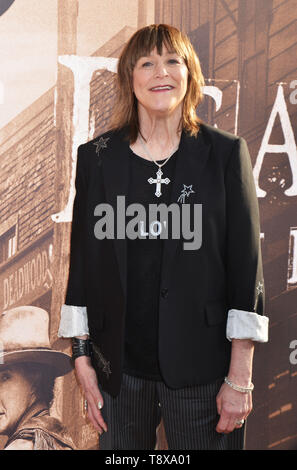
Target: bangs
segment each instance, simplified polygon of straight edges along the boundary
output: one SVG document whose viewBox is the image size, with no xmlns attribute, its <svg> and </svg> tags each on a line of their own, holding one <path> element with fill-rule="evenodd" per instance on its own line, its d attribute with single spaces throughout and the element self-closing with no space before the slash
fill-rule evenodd
<svg viewBox="0 0 297 470">
<path fill-rule="evenodd" d="M 151 53 L 154 48 L 156 48 L 159 55 L 163 54 L 162 53 L 162 49 L 163 45 L 166 47 L 169 53 L 176 53 L 185 59 L 186 59 L 186 50 L 182 46 L 183 42 L 181 41 L 180 32 L 172 30 L 170 32 L 167 28 L 163 28 L 161 24 L 159 27 L 149 28 L 145 28 L 139 31 L 139 34 L 136 35 L 134 39 L 134 44 L 132 45 L 131 62 L 130 61 L 131 70 L 133 70 L 136 63 L 142 56 L 147 56 Z"/>
</svg>

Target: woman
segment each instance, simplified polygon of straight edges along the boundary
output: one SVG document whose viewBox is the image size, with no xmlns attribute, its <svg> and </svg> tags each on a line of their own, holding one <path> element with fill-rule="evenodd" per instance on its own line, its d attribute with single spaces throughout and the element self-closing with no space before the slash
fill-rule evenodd
<svg viewBox="0 0 297 470">
<path fill-rule="evenodd" d="M 73 338 L 73 354 L 78 379 L 84 391 L 90 420 L 100 432 L 100 449 L 151 449 L 155 447 L 157 425 L 163 419 L 169 449 L 216 449 L 243 448 L 244 422 L 252 408 L 252 366 L 254 341 L 267 341 L 268 318 L 263 315 L 264 299 L 258 208 L 249 154 L 245 140 L 202 122 L 196 115 L 196 108 L 201 101 L 204 82 L 199 61 L 187 36 L 172 26 L 160 24 L 141 28 L 131 38 L 119 57 L 117 78 L 118 95 L 110 131 L 79 147 L 72 228 L 69 278 L 65 303 L 62 307 L 59 335 Z M 153 212 L 155 204 L 172 209 L 170 221 L 169 211 Z M 137 209 L 139 217 L 130 220 Z"/>
</svg>

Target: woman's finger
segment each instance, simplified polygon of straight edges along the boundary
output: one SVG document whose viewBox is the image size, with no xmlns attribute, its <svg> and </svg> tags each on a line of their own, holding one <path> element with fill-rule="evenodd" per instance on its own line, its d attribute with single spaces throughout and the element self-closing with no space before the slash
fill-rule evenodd
<svg viewBox="0 0 297 470">
<path fill-rule="evenodd" d="M 228 413 L 227 413 L 222 409 L 219 421 L 217 424 L 216 429 L 217 432 L 222 433 L 229 433 L 230 423 L 230 417 Z"/>
<path fill-rule="evenodd" d="M 229 403 L 228 403 L 223 404 L 221 410 L 220 419 L 217 425 L 216 430 L 218 432 L 224 433 L 228 433 L 232 432 L 235 428 L 243 426 L 241 424 L 236 423 L 239 422 L 242 418 L 243 420 L 243 415 L 242 411 L 239 410 L 241 409 L 236 410 L 235 407 L 230 407 Z M 242 416 L 241 418 L 239 417 Z"/>
<path fill-rule="evenodd" d="M 103 398 L 98 388 L 96 391 L 92 390 L 92 392 L 87 392 L 86 396 L 88 403 L 88 407 L 92 408 L 91 409 L 93 418 L 94 418 L 99 426 L 106 432 L 108 431 L 107 426 L 103 418 L 100 409 L 100 405 L 102 409 L 103 404 Z"/>
<path fill-rule="evenodd" d="M 245 418 L 244 417 L 240 418 L 238 418 L 240 417 L 236 418 L 235 423 L 235 427 L 236 429 L 240 429 L 243 425 L 245 421 Z"/>
<path fill-rule="evenodd" d="M 104 430 L 100 425 L 97 420 L 94 416 L 92 409 L 92 407 L 88 405 L 88 417 L 90 421 L 93 425 L 95 428 L 100 434 L 101 435 Z"/>
<path fill-rule="evenodd" d="M 97 378 L 95 371 L 90 364 L 85 362 L 85 357 L 80 362 L 78 357 L 75 362 L 76 375 L 80 384 L 86 400 L 89 412 L 89 416 L 96 429 L 100 428 L 102 432 L 102 428 L 107 433 L 107 426 L 104 420 L 100 411 L 104 405 L 104 401 L 98 385 Z"/>
</svg>

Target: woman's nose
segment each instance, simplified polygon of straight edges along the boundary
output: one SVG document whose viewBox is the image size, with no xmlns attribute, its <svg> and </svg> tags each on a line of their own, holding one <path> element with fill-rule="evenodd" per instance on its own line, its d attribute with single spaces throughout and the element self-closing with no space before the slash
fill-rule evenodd
<svg viewBox="0 0 297 470">
<path fill-rule="evenodd" d="M 165 65 L 166 64 L 160 63 L 156 65 L 156 71 L 155 69 L 156 76 L 164 76 L 168 75 L 167 69 Z"/>
</svg>

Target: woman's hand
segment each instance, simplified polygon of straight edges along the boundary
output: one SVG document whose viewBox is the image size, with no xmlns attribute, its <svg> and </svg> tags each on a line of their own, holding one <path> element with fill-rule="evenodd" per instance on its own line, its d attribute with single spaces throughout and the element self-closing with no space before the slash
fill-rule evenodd
<svg viewBox="0 0 297 470">
<path fill-rule="evenodd" d="M 242 426 L 242 424 L 236 424 L 237 421 L 244 420 L 246 419 L 252 410 L 252 393 L 244 393 L 234 390 L 228 385 L 225 382 L 221 387 L 216 399 L 218 413 L 220 417 L 219 421 L 216 427 L 216 431 L 220 433 L 229 433 L 233 431 L 233 430 Z"/>
<path fill-rule="evenodd" d="M 88 406 L 87 409 L 89 418 L 91 422 L 101 435 L 103 431 L 107 432 L 107 426 L 104 420 L 100 411 L 104 404 L 102 396 L 98 386 L 97 378 L 96 373 L 94 369 L 91 364 L 90 358 L 86 356 L 79 356 L 75 361 L 75 369 L 78 380 L 82 388 L 86 402 L 87 401 Z"/>
<path fill-rule="evenodd" d="M 251 392 L 247 393 L 243 393 L 233 389 L 224 382 L 216 398 L 218 414 L 221 415 L 215 431 L 222 433 L 227 433 L 231 432 L 236 428 L 240 428 L 243 424 L 236 424 L 236 422 L 247 418 L 252 409 L 252 396 Z M 252 366 L 254 347 L 253 341 L 242 339 L 232 339 L 231 360 L 228 375 L 229 380 L 235 384 L 244 387 L 249 387 L 251 383 L 252 371 Z"/>
</svg>

